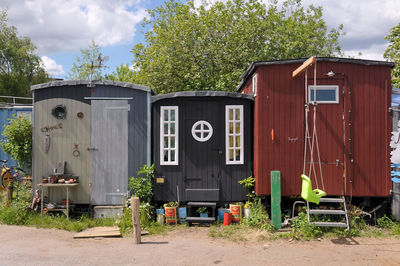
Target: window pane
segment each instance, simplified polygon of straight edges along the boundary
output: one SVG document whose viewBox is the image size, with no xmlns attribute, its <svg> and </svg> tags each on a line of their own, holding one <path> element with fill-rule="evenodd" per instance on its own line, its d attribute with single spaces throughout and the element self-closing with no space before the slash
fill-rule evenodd
<svg viewBox="0 0 400 266">
<path fill-rule="evenodd" d="M 235 159 L 236 161 L 240 161 L 240 149 L 236 149 L 235 152 Z"/>
<path fill-rule="evenodd" d="M 200 124 L 196 126 L 195 129 L 196 130 L 201 130 L 201 124 Z"/>
<path fill-rule="evenodd" d="M 229 161 L 233 161 L 234 159 L 233 153 L 234 155 L 234 153 L 232 149 L 229 149 Z"/>
<path fill-rule="evenodd" d="M 175 144 L 175 137 L 170 137 L 170 148 L 175 148 L 176 147 Z"/>
<path fill-rule="evenodd" d="M 163 116 L 164 121 L 168 121 L 169 120 L 168 117 L 168 110 L 164 110 L 164 118 Z"/>
<path fill-rule="evenodd" d="M 164 135 L 168 135 L 169 133 L 168 127 L 168 123 L 164 123 Z"/>
<path fill-rule="evenodd" d="M 236 134 L 240 134 L 240 122 L 236 122 L 235 125 L 235 132 Z"/>
<path fill-rule="evenodd" d="M 164 162 L 169 162 L 168 151 L 169 150 L 164 150 Z"/>
<path fill-rule="evenodd" d="M 196 132 L 195 134 L 198 138 L 202 138 L 201 132 Z"/>
<path fill-rule="evenodd" d="M 174 135 L 175 133 L 175 123 L 170 123 L 170 134 Z"/>
<path fill-rule="evenodd" d="M 171 150 L 170 152 L 171 156 L 171 160 L 169 161 L 174 162 L 175 162 L 175 150 Z"/>
<path fill-rule="evenodd" d="M 240 136 L 236 136 L 235 141 L 235 147 L 240 147 Z"/>
<path fill-rule="evenodd" d="M 337 101 L 336 96 L 336 90 L 334 89 L 318 89 L 318 87 L 316 93 L 317 101 Z M 310 97 L 311 101 L 314 101 L 314 89 L 311 89 L 310 92 Z"/>
<path fill-rule="evenodd" d="M 236 109 L 235 112 L 235 120 L 238 120 L 236 121 L 240 120 L 240 109 Z"/>
<path fill-rule="evenodd" d="M 170 110 L 170 121 L 175 121 L 175 110 Z"/>
<path fill-rule="evenodd" d="M 229 109 L 229 120 L 233 120 L 233 113 L 234 109 Z"/>
<path fill-rule="evenodd" d="M 230 122 L 229 125 L 229 134 L 233 134 L 233 123 Z"/>
<path fill-rule="evenodd" d="M 233 144 L 234 139 L 233 136 L 229 136 L 229 147 L 234 147 L 234 142 Z"/>
<path fill-rule="evenodd" d="M 164 137 L 164 148 L 168 148 L 168 137 Z"/>
</svg>

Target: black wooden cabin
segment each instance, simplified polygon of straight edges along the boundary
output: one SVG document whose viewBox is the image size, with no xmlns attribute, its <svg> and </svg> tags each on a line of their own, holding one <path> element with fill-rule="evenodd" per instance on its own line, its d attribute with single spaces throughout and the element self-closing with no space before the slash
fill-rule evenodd
<svg viewBox="0 0 400 266">
<path fill-rule="evenodd" d="M 253 96 L 244 94 L 225 92 L 197 91 L 195 92 L 181 92 L 152 96 L 152 108 L 153 160 L 155 168 L 155 200 L 160 201 L 199 201 L 228 202 L 245 200 L 247 192 L 238 181 L 250 176 L 252 164 L 252 120 Z"/>
</svg>

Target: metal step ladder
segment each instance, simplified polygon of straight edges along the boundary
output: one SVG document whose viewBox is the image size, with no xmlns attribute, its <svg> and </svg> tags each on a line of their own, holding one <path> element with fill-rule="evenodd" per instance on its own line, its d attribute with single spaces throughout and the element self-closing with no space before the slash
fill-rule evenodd
<svg viewBox="0 0 400 266">
<path fill-rule="evenodd" d="M 343 206 L 342 208 L 338 209 L 310 209 L 310 205 L 308 201 L 307 202 L 307 208 L 308 224 L 313 225 L 321 227 L 346 227 L 348 232 L 350 229 L 349 222 L 346 204 L 344 195 L 343 197 L 339 198 L 322 198 L 320 199 L 320 203 L 334 204 L 338 204 Z M 344 215 L 345 217 L 346 222 L 311 222 L 310 219 L 310 215 Z"/>
</svg>

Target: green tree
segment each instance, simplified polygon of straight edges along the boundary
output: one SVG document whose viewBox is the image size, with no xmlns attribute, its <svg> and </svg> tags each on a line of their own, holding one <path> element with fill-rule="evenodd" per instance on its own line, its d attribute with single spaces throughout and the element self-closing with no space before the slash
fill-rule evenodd
<svg viewBox="0 0 400 266">
<path fill-rule="evenodd" d="M 162 93 L 183 90 L 227 90 L 234 91 L 239 82 L 241 73 L 254 61 L 308 57 L 312 55 L 323 56 L 330 56 L 342 53 L 337 39 L 343 34 L 341 25 L 336 29 L 328 30 L 325 22 L 322 17 L 322 8 L 313 6 L 303 7 L 300 0 L 286 0 L 280 8 L 277 0 L 270 1 L 268 5 L 260 0 L 239 0 L 210 2 L 203 0 L 199 6 L 195 6 L 193 2 L 181 3 L 174 0 L 169 0 L 162 5 L 149 11 L 149 18 L 144 21 L 143 27 L 148 30 L 145 34 L 145 43 L 138 43 L 132 50 L 134 57 L 133 61 L 136 72 L 133 76 L 134 82 L 150 86 L 158 93 Z"/>
<path fill-rule="evenodd" d="M 39 56 L 35 54 L 36 47 L 34 46 L 29 37 L 19 37 L 16 27 L 12 26 L 8 26 L 7 9 L 1 9 L 0 12 L 0 95 L 21 96 L 31 96 L 30 87 L 31 85 L 48 81 L 48 76 L 41 64 L 41 60 Z"/>
<path fill-rule="evenodd" d="M 129 66 L 125 64 L 121 64 L 123 65 L 118 66 L 115 71 L 114 71 L 110 74 L 106 74 L 105 77 L 106 80 L 111 80 L 118 81 L 129 82 L 134 83 L 137 78 L 136 75 L 138 73 L 129 68 Z"/>
<path fill-rule="evenodd" d="M 0 147 L 5 153 L 9 154 L 18 162 L 19 166 L 28 172 L 30 172 L 31 163 L 32 155 L 32 125 L 31 121 L 27 118 L 23 116 L 19 117 L 14 116 L 14 118 L 9 120 L 9 124 L 4 127 L 3 138 L 0 143 Z"/>
<path fill-rule="evenodd" d="M 108 67 L 104 64 L 108 59 L 108 57 L 102 57 L 101 48 L 93 39 L 90 45 L 84 49 L 80 49 L 80 56 L 77 56 L 71 68 L 69 74 L 68 72 L 69 79 L 82 79 L 89 80 L 92 73 L 92 80 L 99 80 L 103 79 L 103 70 Z"/>
<path fill-rule="evenodd" d="M 392 71 L 392 85 L 398 87 L 400 86 L 400 22 L 398 25 L 392 28 L 390 33 L 384 38 L 389 41 L 389 45 L 385 51 L 384 54 L 384 58 L 385 58 L 392 61 L 397 64 L 396 65 Z"/>
</svg>

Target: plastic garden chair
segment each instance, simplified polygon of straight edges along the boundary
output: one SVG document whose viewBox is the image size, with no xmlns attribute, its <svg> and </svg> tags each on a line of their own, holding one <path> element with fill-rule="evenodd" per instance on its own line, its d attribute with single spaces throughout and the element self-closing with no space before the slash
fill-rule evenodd
<svg viewBox="0 0 400 266">
<path fill-rule="evenodd" d="M 323 191 L 319 189 L 312 189 L 312 183 L 310 178 L 303 174 L 301 175 L 302 181 L 302 188 L 301 197 L 305 200 L 309 202 L 313 202 L 314 203 L 319 204 L 321 197 L 326 196 L 326 193 Z"/>
</svg>

